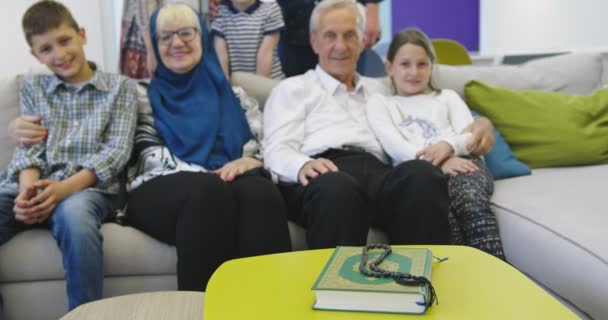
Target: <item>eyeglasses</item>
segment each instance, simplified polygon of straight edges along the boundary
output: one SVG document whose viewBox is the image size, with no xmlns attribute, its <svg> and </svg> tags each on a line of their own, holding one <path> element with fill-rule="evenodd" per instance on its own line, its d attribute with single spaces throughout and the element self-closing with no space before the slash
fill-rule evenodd
<svg viewBox="0 0 608 320">
<path fill-rule="evenodd" d="M 197 28 L 191 27 L 185 27 L 187 28 L 182 28 L 175 31 L 161 31 L 156 34 L 156 38 L 159 44 L 164 45 L 170 45 L 172 42 L 174 34 L 178 36 L 183 42 L 189 42 L 193 40 L 198 32 Z"/>
</svg>

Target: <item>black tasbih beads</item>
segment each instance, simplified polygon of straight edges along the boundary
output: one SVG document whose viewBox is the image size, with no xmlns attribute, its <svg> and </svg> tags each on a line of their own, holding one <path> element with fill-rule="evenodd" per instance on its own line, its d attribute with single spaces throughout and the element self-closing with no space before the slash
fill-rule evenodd
<svg viewBox="0 0 608 320">
<path fill-rule="evenodd" d="M 361 273 L 367 276 L 381 278 L 391 278 L 401 285 L 412 286 L 425 286 L 429 293 L 429 300 L 425 307 L 427 308 L 438 302 L 436 293 L 430 281 L 425 277 L 412 275 L 412 274 L 395 271 L 391 271 L 380 268 L 379 265 L 384 261 L 386 257 L 392 253 L 392 248 L 386 244 L 374 244 L 363 247 L 359 269 Z M 369 269 L 366 267 L 368 259 L 368 252 L 374 249 L 383 249 L 383 251 L 378 258 L 369 263 Z"/>
</svg>

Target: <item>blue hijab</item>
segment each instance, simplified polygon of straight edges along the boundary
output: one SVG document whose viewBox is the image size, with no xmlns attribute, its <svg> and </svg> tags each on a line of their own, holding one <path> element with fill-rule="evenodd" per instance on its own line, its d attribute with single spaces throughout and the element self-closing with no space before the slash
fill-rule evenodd
<svg viewBox="0 0 608 320">
<path fill-rule="evenodd" d="M 203 51 L 200 63 L 186 74 L 177 74 L 167 68 L 160 59 L 156 37 L 156 22 L 159 10 L 156 10 L 151 17 L 150 30 L 152 45 L 157 62 L 157 67 L 148 88 L 148 95 L 153 111 L 153 115 L 156 127 L 170 151 L 182 160 L 200 165 L 211 170 L 219 168 L 228 162 L 241 157 L 243 145 L 253 137 L 243 110 L 223 72 L 204 22 L 197 13 L 201 29 L 201 46 Z"/>
</svg>

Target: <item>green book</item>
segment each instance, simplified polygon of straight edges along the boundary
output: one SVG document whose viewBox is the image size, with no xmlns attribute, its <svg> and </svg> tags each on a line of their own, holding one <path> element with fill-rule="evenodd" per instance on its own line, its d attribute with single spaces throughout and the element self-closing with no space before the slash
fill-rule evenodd
<svg viewBox="0 0 608 320">
<path fill-rule="evenodd" d="M 316 300 L 312 309 L 397 313 L 423 314 L 426 310 L 426 303 L 429 299 L 426 287 L 422 286 L 405 286 L 397 283 L 391 278 L 383 278 L 369 277 L 359 272 L 359 266 L 363 247 L 339 247 L 334 250 L 333 254 L 314 284 L 312 288 L 316 295 Z M 430 280 L 432 260 L 432 251 L 427 248 L 401 248 L 393 247 L 392 252 L 378 267 L 391 271 L 397 271 L 425 277 Z M 380 254 L 382 250 L 373 250 L 368 253 L 368 264 L 376 259 Z"/>
</svg>

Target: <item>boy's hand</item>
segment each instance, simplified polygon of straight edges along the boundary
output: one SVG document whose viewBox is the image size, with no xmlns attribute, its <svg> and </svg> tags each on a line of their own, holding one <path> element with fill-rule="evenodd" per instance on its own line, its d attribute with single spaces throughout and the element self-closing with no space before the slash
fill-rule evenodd
<svg viewBox="0 0 608 320">
<path fill-rule="evenodd" d="M 454 153 L 454 150 L 451 145 L 444 141 L 439 142 L 434 144 L 421 150 L 416 153 L 416 158 L 430 162 L 435 166 L 439 166 L 440 164 Z"/>
<path fill-rule="evenodd" d="M 70 194 L 71 192 L 62 181 L 55 181 L 46 179 L 37 181 L 34 183 L 34 187 L 43 190 L 30 200 L 30 213 L 36 216 L 39 222 L 45 221 L 50 215 L 58 204 Z"/>
<path fill-rule="evenodd" d="M 39 124 L 43 117 L 37 115 L 31 116 L 22 116 L 13 120 L 9 124 L 8 131 L 9 135 L 17 146 L 22 147 L 27 147 L 40 142 L 44 140 L 48 133 L 46 129 Z"/>
<path fill-rule="evenodd" d="M 222 0 L 212 0 L 210 1 L 209 2 L 209 19 L 212 21 L 217 16 L 218 12 L 218 5 L 222 3 Z"/>
<path fill-rule="evenodd" d="M 37 193 L 37 189 L 32 185 L 27 187 L 23 188 L 14 201 L 14 205 L 13 210 L 15 215 L 15 219 L 26 224 L 33 224 L 38 222 L 36 215 L 30 213 L 31 207 L 30 200 L 35 197 Z"/>
<path fill-rule="evenodd" d="M 255 168 L 260 167 L 264 164 L 262 162 L 256 159 L 249 157 L 243 157 L 236 160 L 227 163 L 221 168 L 212 172 L 220 176 L 221 179 L 227 182 L 233 181 L 235 177 L 244 173 L 249 170 Z"/>
<path fill-rule="evenodd" d="M 441 164 L 441 168 L 444 173 L 449 175 L 454 176 L 460 173 L 466 173 L 473 172 L 479 169 L 473 161 L 466 159 L 458 157 L 450 157 L 445 161 Z"/>
</svg>

